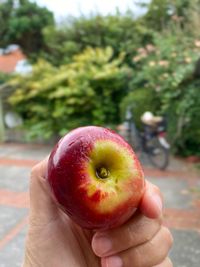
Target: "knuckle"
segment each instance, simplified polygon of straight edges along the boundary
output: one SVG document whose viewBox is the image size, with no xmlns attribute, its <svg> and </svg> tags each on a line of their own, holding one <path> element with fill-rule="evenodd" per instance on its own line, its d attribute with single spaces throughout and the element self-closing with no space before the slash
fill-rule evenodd
<svg viewBox="0 0 200 267">
<path fill-rule="evenodd" d="M 151 241 L 156 234 L 157 233 L 160 231 L 161 227 L 161 223 L 160 219 L 153 219 L 155 220 L 149 219 L 149 221 L 146 225 L 146 231 L 144 227 L 142 230 L 142 232 L 145 233 L 143 242 L 141 243 L 151 242 Z"/>
<path fill-rule="evenodd" d="M 173 267 L 173 264 L 170 258 L 168 257 L 166 258 L 165 258 L 163 262 L 156 265 L 153 266 L 155 267 Z"/>
<path fill-rule="evenodd" d="M 40 163 L 38 163 L 32 167 L 31 172 L 31 178 L 38 174 L 38 172 L 40 168 Z"/>
<path fill-rule="evenodd" d="M 148 234 L 147 232 L 144 238 L 142 243 L 149 243 L 151 245 L 152 244 L 152 240 L 153 236 L 154 236 L 152 232 L 149 231 Z"/>
<path fill-rule="evenodd" d="M 160 193 L 160 189 L 157 185 L 153 185 L 154 190 L 156 193 Z"/>
<path fill-rule="evenodd" d="M 157 219 L 157 221 L 160 227 L 162 226 L 163 222 L 163 216 L 159 216 Z"/>
<path fill-rule="evenodd" d="M 163 201 L 163 195 L 160 189 L 157 185 L 153 185 L 153 189 L 154 193 L 155 193 L 160 196 Z"/>
<path fill-rule="evenodd" d="M 42 161 L 41 161 L 34 166 L 33 166 L 30 174 L 31 178 L 31 179 L 37 177 L 42 177 L 40 176 L 44 177 L 47 170 L 47 164 L 48 158 L 46 158 Z"/>
<path fill-rule="evenodd" d="M 166 241 L 167 241 L 169 247 L 170 249 L 173 244 L 173 237 L 170 231 L 167 227 L 163 227 L 164 235 Z"/>
<path fill-rule="evenodd" d="M 169 267 L 173 267 L 173 264 L 170 258 L 168 258 L 169 263 Z"/>
<path fill-rule="evenodd" d="M 167 258 L 167 267 L 173 267 L 173 264 L 170 258 Z"/>
<path fill-rule="evenodd" d="M 157 194 L 161 196 L 161 191 L 159 187 L 160 186 L 154 185 L 156 184 L 151 184 L 151 188 L 150 186 L 151 190 L 151 192 L 155 194 Z"/>
<path fill-rule="evenodd" d="M 150 227 L 151 229 L 155 227 L 155 224 L 152 228 L 152 220 L 148 219 L 150 218 L 142 217 L 138 217 L 138 220 L 128 224 L 126 228 L 126 233 L 124 236 L 129 244 L 132 245 L 137 245 L 141 243 L 144 243 L 152 239 L 152 230 L 149 230 Z M 157 222 L 153 222 L 154 224 Z M 147 230 L 148 228 L 148 232 Z"/>
<path fill-rule="evenodd" d="M 152 237 L 150 234 L 148 236 L 147 234 L 145 238 L 144 239 L 145 244 L 146 243 L 151 241 Z"/>
<path fill-rule="evenodd" d="M 164 262 L 160 264 L 155 266 L 156 267 L 173 267 L 173 264 L 170 258 L 168 256 L 164 261 Z"/>
<path fill-rule="evenodd" d="M 150 219 L 146 217 L 142 217 L 135 223 L 130 223 L 127 225 L 126 234 L 126 240 L 127 240 L 133 245 L 138 245 L 144 243 L 150 242 L 154 236 L 161 228 L 162 223 L 161 219 Z"/>
</svg>

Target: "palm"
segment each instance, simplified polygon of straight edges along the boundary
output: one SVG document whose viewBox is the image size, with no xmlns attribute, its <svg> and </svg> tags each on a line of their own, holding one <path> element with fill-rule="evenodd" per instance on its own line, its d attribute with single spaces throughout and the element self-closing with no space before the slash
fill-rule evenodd
<svg viewBox="0 0 200 267">
<path fill-rule="evenodd" d="M 41 225 L 39 230 L 37 225 L 37 227 L 33 227 L 32 230 L 34 236 L 34 240 L 37 240 L 37 244 L 35 244 L 36 255 L 40 258 L 40 263 L 36 266 L 46 266 L 47 258 L 49 263 L 48 266 L 51 267 L 66 267 L 70 266 L 77 267 L 101 267 L 100 259 L 94 255 L 91 246 L 91 241 L 93 233 L 91 231 L 85 230 L 76 225 L 64 214 L 60 213 L 56 218 L 51 220 L 47 225 Z M 38 253 L 42 253 L 39 257 Z M 44 260 L 41 263 L 41 258 Z"/>
</svg>

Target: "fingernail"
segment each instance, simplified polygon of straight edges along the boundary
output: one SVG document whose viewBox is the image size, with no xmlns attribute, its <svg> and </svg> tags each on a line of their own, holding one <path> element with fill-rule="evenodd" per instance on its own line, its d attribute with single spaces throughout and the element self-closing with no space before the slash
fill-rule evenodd
<svg viewBox="0 0 200 267">
<path fill-rule="evenodd" d="M 112 243 L 107 237 L 101 236 L 100 237 L 96 237 L 94 242 L 93 245 L 94 250 L 97 255 L 102 256 L 109 252 L 112 248 Z"/>
<path fill-rule="evenodd" d="M 152 199 L 154 203 L 157 208 L 157 212 L 160 213 L 162 212 L 163 206 L 162 201 L 159 195 L 155 194 L 156 195 L 152 195 Z"/>
<path fill-rule="evenodd" d="M 108 267 L 122 267 L 123 265 L 123 263 L 122 259 L 118 256 L 113 256 L 111 257 L 105 258 L 105 266 Z"/>
</svg>

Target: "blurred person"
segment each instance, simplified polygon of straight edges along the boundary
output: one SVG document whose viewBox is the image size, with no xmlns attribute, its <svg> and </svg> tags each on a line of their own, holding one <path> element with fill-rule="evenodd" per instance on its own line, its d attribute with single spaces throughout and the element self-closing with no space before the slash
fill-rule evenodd
<svg viewBox="0 0 200 267">
<path fill-rule="evenodd" d="M 25 249 L 25 254 L 23 267 L 123 267 L 171 267 L 173 266 L 168 256 L 169 251 L 172 245 L 172 236 L 170 232 L 162 223 L 162 198 L 160 190 L 153 184 L 146 182 L 145 192 L 140 204 L 139 209 L 131 219 L 123 225 L 117 228 L 98 232 L 83 229 L 77 225 L 65 214 L 61 211 L 52 199 L 48 183 L 45 178 L 47 170 L 47 158 L 33 168 L 31 175 L 30 188 L 30 207 L 29 228 L 26 240 Z"/>
</svg>

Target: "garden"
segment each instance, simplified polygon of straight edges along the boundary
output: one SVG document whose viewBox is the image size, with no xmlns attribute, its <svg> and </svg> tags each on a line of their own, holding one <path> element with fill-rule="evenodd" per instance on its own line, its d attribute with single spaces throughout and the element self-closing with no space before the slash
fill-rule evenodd
<svg viewBox="0 0 200 267">
<path fill-rule="evenodd" d="M 200 4 L 198 0 L 171 1 L 167 0 L 154 0 L 149 4 L 140 3 L 146 10 L 144 15 L 137 16 L 129 9 L 124 15 L 118 11 L 113 15 L 93 14 L 89 16 L 71 17 L 59 23 L 55 22 L 52 13 L 48 10 L 26 0 L 21 2 L 17 9 L 12 6 L 13 1 L 8 1 L 0 5 L 0 22 L 1 26 L 0 31 L 0 47 L 5 47 L 11 43 L 18 43 L 27 56 L 32 66 L 32 72 L 26 75 L 13 74 L 8 76 L 0 73 L 0 84 L 5 84 L 13 89 L 6 101 L 23 120 L 23 126 L 26 130 L 26 137 L 29 141 L 39 137 L 49 140 L 53 137 L 62 135 L 75 127 L 86 125 L 103 125 L 114 129 L 124 121 L 126 109 L 130 106 L 134 118 L 138 127 L 140 127 L 140 116 L 145 111 L 150 111 L 157 115 L 166 117 L 168 125 L 168 138 L 171 144 L 173 153 L 182 156 L 200 156 L 200 129 L 199 125 L 200 117 L 200 21 Z"/>
</svg>

